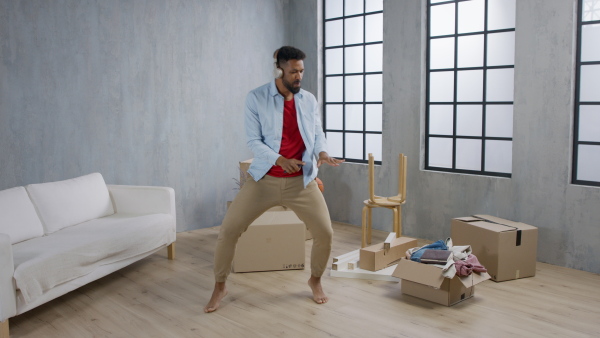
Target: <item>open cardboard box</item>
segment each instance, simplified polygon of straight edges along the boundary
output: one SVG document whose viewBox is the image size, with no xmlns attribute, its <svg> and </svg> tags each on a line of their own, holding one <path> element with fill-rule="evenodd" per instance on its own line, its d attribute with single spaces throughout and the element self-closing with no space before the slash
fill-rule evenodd
<svg viewBox="0 0 600 338">
<path fill-rule="evenodd" d="M 234 272 L 270 271 L 279 270 L 304 269 L 305 263 L 305 225 L 296 215 L 293 211 L 267 211 L 253 222 L 238 240 L 232 268 Z"/>
<path fill-rule="evenodd" d="M 487 273 L 478 274 L 474 273 L 466 277 L 460 277 L 456 276 L 452 279 L 446 278 L 442 275 L 442 269 L 433 265 L 420 263 L 405 259 L 401 259 L 392 275 L 393 276 L 401 279 L 401 287 L 402 293 L 420 298 L 446 306 L 450 306 L 469 298 L 473 296 L 475 291 L 474 286 L 490 278 Z"/>
<path fill-rule="evenodd" d="M 497 282 L 535 276 L 536 269 L 538 228 L 524 223 L 516 222 L 488 215 L 474 215 L 476 216 L 462 217 L 453 219 L 451 225 L 451 235 L 454 245 L 470 245 L 473 253 L 487 270 L 493 280 Z"/>
<path fill-rule="evenodd" d="M 417 240 L 409 237 L 400 237 L 394 239 L 390 246 L 389 250 L 384 250 L 384 243 L 380 243 L 360 249 L 360 254 L 359 265 L 361 269 L 372 271 L 377 271 L 386 268 L 400 259 L 405 256 L 406 251 L 411 248 L 417 247 Z"/>
</svg>

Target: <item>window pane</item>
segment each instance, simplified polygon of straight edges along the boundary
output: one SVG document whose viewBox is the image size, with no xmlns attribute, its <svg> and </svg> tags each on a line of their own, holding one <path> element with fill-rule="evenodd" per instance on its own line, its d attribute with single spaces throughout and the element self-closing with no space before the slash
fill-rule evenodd
<svg viewBox="0 0 600 338">
<path fill-rule="evenodd" d="M 441 39 L 432 39 L 430 43 L 430 68 L 433 69 L 454 68 L 454 38 L 443 38 Z"/>
<path fill-rule="evenodd" d="M 363 134 L 347 133 L 346 136 L 346 145 L 345 143 L 346 158 L 359 159 L 364 159 L 363 150 Z"/>
<path fill-rule="evenodd" d="M 364 12 L 363 5 L 363 0 L 345 0 L 345 15 L 347 16 L 356 14 L 360 14 Z"/>
<path fill-rule="evenodd" d="M 382 135 L 380 134 L 367 134 L 366 137 L 366 153 L 372 153 L 375 161 L 381 161 L 382 159 Z"/>
<path fill-rule="evenodd" d="M 429 140 L 429 157 L 428 155 L 429 166 L 447 168 L 452 168 L 452 139 L 448 138 L 440 138 L 430 137 Z"/>
<path fill-rule="evenodd" d="M 481 140 L 463 139 L 456 139 L 456 169 L 473 170 L 481 171 Z"/>
<path fill-rule="evenodd" d="M 382 11 L 383 9 L 383 0 L 366 0 L 366 5 L 365 12 Z"/>
<path fill-rule="evenodd" d="M 580 180 L 600 182 L 600 146 L 594 145 L 578 145 L 578 156 L 577 179 Z"/>
<path fill-rule="evenodd" d="M 343 73 L 343 51 L 340 47 L 335 49 L 330 49 L 326 50 L 326 60 L 325 64 L 326 74 L 339 74 Z"/>
<path fill-rule="evenodd" d="M 481 35 L 464 36 L 458 38 L 458 54 L 457 66 L 462 68 L 463 67 L 482 67 L 484 58 L 484 34 L 479 34 Z"/>
<path fill-rule="evenodd" d="M 342 102 L 343 100 L 342 89 L 343 91 L 343 77 L 340 76 L 336 77 L 326 77 L 326 102 Z"/>
<path fill-rule="evenodd" d="M 510 65 L 514 65 L 515 45 L 515 31 L 508 32 L 489 34 L 488 37 L 487 64 L 489 66 Z"/>
<path fill-rule="evenodd" d="M 335 105 L 326 105 L 326 129 L 334 129 L 339 130 L 343 129 L 343 109 L 342 105 L 337 104 Z"/>
<path fill-rule="evenodd" d="M 512 138 L 513 134 L 513 105 L 487 105 L 486 110 L 486 136 L 493 137 L 508 137 Z"/>
<path fill-rule="evenodd" d="M 454 98 L 454 72 L 431 72 L 429 76 L 430 76 L 430 102 L 452 102 Z"/>
<path fill-rule="evenodd" d="M 326 0 L 325 3 L 325 17 L 326 19 L 343 16 L 343 0 Z"/>
<path fill-rule="evenodd" d="M 361 75 L 359 76 L 347 76 L 345 82 L 346 80 L 345 87 L 345 95 L 344 97 L 346 102 L 363 102 L 363 76 Z"/>
<path fill-rule="evenodd" d="M 485 4 L 484 0 L 472 0 L 474 1 L 460 2 L 458 5 L 458 33 L 464 33 L 484 31 L 484 17 Z"/>
<path fill-rule="evenodd" d="M 363 46 L 357 46 L 355 47 L 351 47 L 345 48 L 345 73 L 359 73 L 363 72 Z"/>
<path fill-rule="evenodd" d="M 586 25 L 582 26 L 581 49 L 581 61 L 585 62 L 588 61 L 600 61 L 600 24 L 594 24 L 592 25 Z M 600 1 L 597 1 L 597 7 L 598 7 L 597 11 L 600 12 Z"/>
<path fill-rule="evenodd" d="M 470 71 L 457 71 L 457 102 L 481 102 L 483 98 L 483 70 L 474 70 Z"/>
<path fill-rule="evenodd" d="M 382 104 L 367 104 L 365 108 L 366 110 L 366 131 L 373 131 L 382 132 Z M 367 144 L 368 146 L 368 141 Z"/>
<path fill-rule="evenodd" d="M 340 19 L 335 21 L 326 22 L 326 26 L 325 47 L 341 45 L 343 44 L 342 34 L 343 28 L 343 23 Z"/>
<path fill-rule="evenodd" d="M 515 21 L 516 7 L 515 0 L 488 0 L 488 30 L 495 30 L 500 29 L 515 28 Z"/>
<path fill-rule="evenodd" d="M 343 134 L 338 132 L 327 132 L 326 135 L 328 148 L 328 152 L 330 156 L 343 158 Z"/>
<path fill-rule="evenodd" d="M 579 112 L 579 141 L 583 141 L 600 142 L 600 105 L 580 105 Z"/>
<path fill-rule="evenodd" d="M 508 173 L 512 173 L 512 141 L 503 141 L 490 140 L 486 141 L 485 166 L 485 171 L 493 172 Z"/>
<path fill-rule="evenodd" d="M 345 19 L 345 39 L 344 43 L 347 45 L 350 44 L 363 43 L 363 16 L 347 19 Z"/>
<path fill-rule="evenodd" d="M 482 136 L 482 105 L 457 105 L 457 127 L 456 134 L 463 136 Z"/>
<path fill-rule="evenodd" d="M 373 45 L 369 45 L 365 46 L 366 59 L 365 68 L 366 66 L 365 72 L 373 72 L 382 71 L 382 62 L 383 58 L 382 53 L 382 44 L 377 44 Z"/>
<path fill-rule="evenodd" d="M 514 101 L 514 68 L 509 68 L 507 69 L 491 69 L 487 71 L 487 90 L 486 95 L 487 101 Z"/>
<path fill-rule="evenodd" d="M 371 15 L 367 15 L 365 18 L 366 22 L 365 42 L 375 42 L 383 40 L 383 14 L 375 14 Z"/>
<path fill-rule="evenodd" d="M 453 105 L 429 105 L 429 134 L 446 135 L 453 135 Z"/>
<path fill-rule="evenodd" d="M 374 75 L 366 75 L 366 97 L 365 101 L 370 102 L 382 102 L 382 74 L 376 74 Z"/>
<path fill-rule="evenodd" d="M 435 36 L 453 34 L 455 33 L 455 4 L 451 3 L 451 4 L 440 5 L 431 7 L 430 16 L 431 14 L 430 28 L 430 32 L 431 36 Z"/>
<path fill-rule="evenodd" d="M 582 21 L 591 21 L 600 20 L 600 8 L 599 1 L 597 0 L 583 0 L 582 15 Z"/>
<path fill-rule="evenodd" d="M 580 85 L 580 101 L 584 102 L 587 101 L 600 101 L 600 65 L 582 65 L 580 75 L 581 76 Z"/>
<path fill-rule="evenodd" d="M 346 130 L 363 130 L 363 104 L 358 105 L 354 104 L 352 105 L 346 105 L 345 115 L 346 117 L 345 124 L 346 122 Z"/>
</svg>

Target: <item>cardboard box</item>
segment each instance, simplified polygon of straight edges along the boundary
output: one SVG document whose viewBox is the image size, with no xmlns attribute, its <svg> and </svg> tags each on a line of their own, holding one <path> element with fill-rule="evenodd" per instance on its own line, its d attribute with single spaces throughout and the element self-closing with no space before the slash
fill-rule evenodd
<svg viewBox="0 0 600 338">
<path fill-rule="evenodd" d="M 362 269 L 372 271 L 377 271 L 385 268 L 404 257 L 407 250 L 414 247 L 417 247 L 417 240 L 409 237 L 398 237 L 392 242 L 389 250 L 384 250 L 384 242 L 363 248 L 360 251 L 359 267 Z"/>
<path fill-rule="evenodd" d="M 304 269 L 305 261 L 305 234 L 306 228 L 303 222 L 297 217 L 293 211 L 267 211 L 253 222 L 238 240 L 236 251 L 233 262 L 233 272 L 266 271 L 300 269 Z"/>
<path fill-rule="evenodd" d="M 290 210 L 289 208 L 279 205 L 281 206 L 275 206 L 267 210 L 268 211 L 286 211 Z M 313 238 L 312 235 L 308 229 L 309 228 L 306 228 L 305 235 L 305 240 L 308 240 Z M 232 202 L 233 201 L 227 201 L 227 208 L 229 208 Z"/>
<path fill-rule="evenodd" d="M 254 159 L 247 159 L 249 160 L 241 161 L 239 163 L 239 172 L 240 176 L 239 183 L 239 187 L 241 190 L 241 188 L 249 177 L 249 175 L 247 172 L 253 160 Z"/>
<path fill-rule="evenodd" d="M 497 282 L 535 276 L 536 270 L 537 248 L 538 229 L 530 225 L 487 215 L 475 215 L 475 216 L 456 218 L 452 220 L 451 229 L 451 236 L 454 245 L 470 245 L 474 254 L 482 265 L 487 269 L 492 279 Z"/>
<path fill-rule="evenodd" d="M 467 299 L 473 296 L 475 292 L 474 286 L 490 278 L 487 273 L 478 274 L 474 273 L 466 277 L 460 277 L 456 276 L 452 279 L 446 278 L 442 275 L 442 269 L 433 265 L 420 263 L 405 259 L 401 259 L 392 275 L 393 276 L 401 279 L 401 289 L 402 293 L 423 299 L 446 306 L 450 306 Z"/>
</svg>

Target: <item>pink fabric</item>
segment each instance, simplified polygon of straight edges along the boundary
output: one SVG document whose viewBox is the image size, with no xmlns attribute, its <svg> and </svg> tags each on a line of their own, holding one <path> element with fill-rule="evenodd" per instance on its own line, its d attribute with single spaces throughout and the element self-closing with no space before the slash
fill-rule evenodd
<svg viewBox="0 0 600 338">
<path fill-rule="evenodd" d="M 487 269 L 481 265 L 476 256 L 471 254 L 464 260 L 459 260 L 455 261 L 456 274 L 462 277 L 470 275 L 473 271 L 479 273 L 483 272 L 487 272 Z"/>
</svg>

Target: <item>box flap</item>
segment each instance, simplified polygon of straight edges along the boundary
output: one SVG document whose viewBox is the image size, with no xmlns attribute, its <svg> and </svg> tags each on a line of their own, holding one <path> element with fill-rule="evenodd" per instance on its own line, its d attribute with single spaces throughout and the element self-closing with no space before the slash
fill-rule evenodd
<svg viewBox="0 0 600 338">
<path fill-rule="evenodd" d="M 458 217 L 454 218 L 454 219 L 466 222 L 470 222 L 479 221 L 482 219 L 470 216 L 466 216 L 468 217 Z"/>
<path fill-rule="evenodd" d="M 497 217 L 488 215 L 474 215 L 473 217 L 481 219 L 485 221 L 507 226 L 508 227 L 513 228 L 513 230 L 530 230 L 537 229 L 536 227 L 523 223 L 519 222 L 516 222 Z"/>
<path fill-rule="evenodd" d="M 464 277 L 459 277 L 459 279 L 463 285 L 467 288 L 471 287 L 491 278 L 491 277 L 488 273 L 484 272 L 485 273 L 472 273 L 471 275 Z"/>
<path fill-rule="evenodd" d="M 299 224 L 297 223 L 304 224 L 297 216 L 293 211 L 266 211 L 254 221 L 251 225 L 254 226 L 262 225 L 283 224 L 281 225 L 290 224 Z"/>
<path fill-rule="evenodd" d="M 438 289 L 444 281 L 445 278 L 442 274 L 442 269 L 434 266 L 411 261 L 403 258 L 399 261 L 395 270 L 392 274 L 392 276 L 402 279 L 430 286 Z"/>
</svg>

